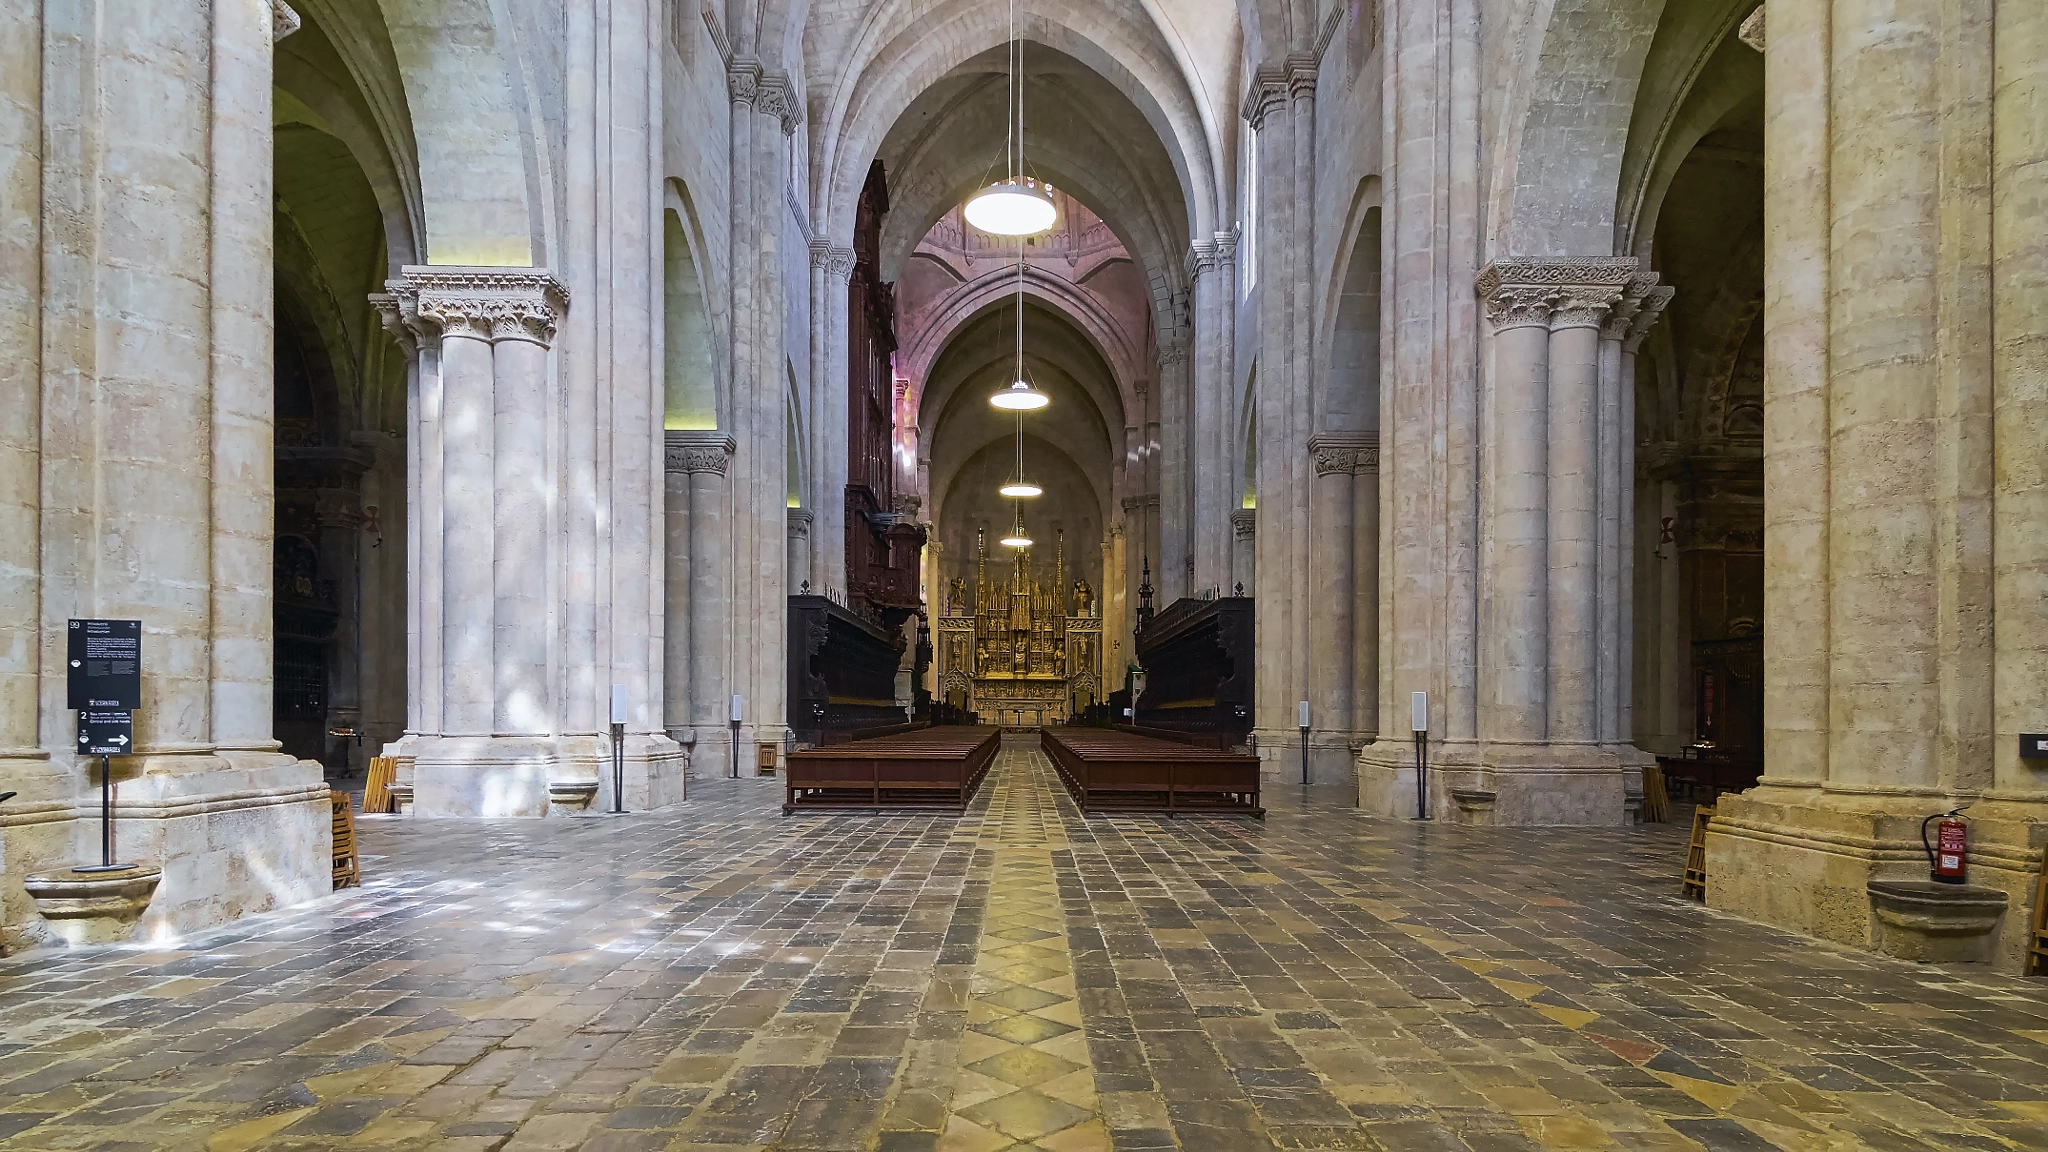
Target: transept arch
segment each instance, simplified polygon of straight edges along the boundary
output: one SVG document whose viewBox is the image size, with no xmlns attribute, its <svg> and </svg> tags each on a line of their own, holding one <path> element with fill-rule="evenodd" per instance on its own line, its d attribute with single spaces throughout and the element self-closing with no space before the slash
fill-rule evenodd
<svg viewBox="0 0 2048 1152">
<path fill-rule="evenodd" d="M 909 4 L 886 4 L 866 18 L 833 82 L 816 130 L 815 145 L 821 165 L 812 214 L 835 236 L 850 233 L 855 204 L 870 158 L 877 154 L 885 137 L 921 94 L 961 66 L 1004 43 L 1009 31 L 1002 12 L 968 0 L 951 0 L 931 10 L 913 13 Z M 1098 6 L 1075 27 L 1027 5 L 1018 14 L 1018 36 L 1071 57 L 1121 91 L 1141 113 L 1166 151 L 1185 214 L 1195 236 L 1215 232 L 1214 143 L 1196 111 L 1186 82 L 1151 18 L 1130 2 Z M 813 36 L 812 54 L 822 57 L 824 51 Z"/>
</svg>

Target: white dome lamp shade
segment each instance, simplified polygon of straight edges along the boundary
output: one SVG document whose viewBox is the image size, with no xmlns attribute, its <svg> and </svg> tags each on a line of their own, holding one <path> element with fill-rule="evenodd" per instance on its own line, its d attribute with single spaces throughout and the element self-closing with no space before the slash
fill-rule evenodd
<svg viewBox="0 0 2048 1152">
<path fill-rule="evenodd" d="M 1020 412 L 1040 410 L 1049 404 L 1049 397 L 1020 378 L 1008 388 L 991 396 L 991 404 L 1000 409 Z"/>
<path fill-rule="evenodd" d="M 996 235 L 1018 237 L 1037 235 L 1051 229 L 1056 222 L 1057 212 L 1048 187 L 1028 178 L 1001 180 L 978 193 L 965 204 L 964 214 L 969 224 L 982 231 Z"/>
</svg>

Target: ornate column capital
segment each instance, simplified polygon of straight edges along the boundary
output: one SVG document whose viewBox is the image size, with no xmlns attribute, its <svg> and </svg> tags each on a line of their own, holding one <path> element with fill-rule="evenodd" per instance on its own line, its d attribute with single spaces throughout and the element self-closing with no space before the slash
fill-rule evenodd
<svg viewBox="0 0 2048 1152">
<path fill-rule="evenodd" d="M 376 311 L 385 330 L 390 333 L 408 356 L 417 355 L 422 334 L 422 325 L 417 313 L 417 296 L 401 297 L 397 292 L 369 293 L 368 300 Z"/>
<path fill-rule="evenodd" d="M 757 112 L 778 118 L 785 136 L 792 136 L 803 121 L 802 102 L 795 90 L 787 73 L 778 71 L 760 73 L 752 103 Z"/>
<path fill-rule="evenodd" d="M 432 329 L 444 336 L 459 336 L 491 342 L 504 339 L 525 340 L 548 347 L 568 306 L 568 290 L 544 268 L 405 266 L 400 279 L 386 282 L 389 304 L 373 297 L 390 328 L 393 314 L 419 338 Z"/>
<path fill-rule="evenodd" d="M 1737 37 L 1744 43 L 1760 53 L 1766 52 L 1766 24 L 1765 5 L 1759 4 L 1755 10 L 1742 21 L 1737 31 Z"/>
<path fill-rule="evenodd" d="M 1217 266 L 1217 245 L 1212 241 L 1198 240 L 1192 241 L 1185 260 L 1186 274 L 1191 282 L 1197 280 L 1206 273 L 1213 272 Z"/>
<path fill-rule="evenodd" d="M 1231 522 L 1234 539 L 1242 541 L 1249 541 L 1255 537 L 1256 521 L 1256 509 L 1240 508 L 1231 513 Z"/>
<path fill-rule="evenodd" d="M 809 538 L 814 520 L 813 512 L 800 508 L 788 508 L 786 512 L 786 521 L 787 533 L 790 538 Z"/>
<path fill-rule="evenodd" d="M 730 457 L 736 450 L 736 443 L 731 436 L 716 430 L 671 430 L 664 433 L 665 450 L 664 469 L 667 474 L 706 474 L 725 475 Z"/>
<path fill-rule="evenodd" d="M 811 266 L 822 269 L 843 281 L 849 279 L 856 260 L 856 252 L 850 247 L 835 246 L 822 236 L 809 241 L 809 254 Z"/>
<path fill-rule="evenodd" d="M 1241 113 L 1254 132 L 1262 130 L 1266 118 L 1274 111 L 1284 106 L 1288 97 L 1288 80 L 1286 75 L 1278 69 L 1263 67 L 1255 71 L 1248 85 Z"/>
<path fill-rule="evenodd" d="M 1308 445 L 1317 475 L 1348 475 L 1360 472 L 1376 472 L 1378 467 L 1379 439 L 1377 432 L 1367 431 L 1348 432 L 1322 432 L 1311 438 Z"/>
<path fill-rule="evenodd" d="M 736 104 L 752 106 L 756 100 L 763 71 L 758 61 L 751 58 L 735 58 L 728 64 L 727 81 L 729 99 Z"/>
<path fill-rule="evenodd" d="M 1603 328 L 1615 307 L 1624 301 L 1624 295 L 1617 287 L 1603 285 L 1568 285 L 1559 288 L 1553 300 L 1549 324 L 1553 331 L 1575 327 Z"/>
<path fill-rule="evenodd" d="M 1315 97 L 1319 71 L 1319 59 L 1316 53 L 1293 53 L 1286 58 L 1286 78 L 1288 94 L 1294 101 L 1311 100 Z"/>
<path fill-rule="evenodd" d="M 283 0 L 270 0 L 270 8 L 272 27 L 272 42 L 276 43 L 298 31 L 302 25 L 302 18 Z"/>
<path fill-rule="evenodd" d="M 1624 351 L 1633 354 L 1666 308 L 1676 292 L 1674 287 L 1660 285 L 1649 288 L 1637 301 L 1627 332 L 1621 337 Z"/>
<path fill-rule="evenodd" d="M 1543 261 L 1502 261 L 1489 264 L 1475 281 L 1476 293 L 1485 301 L 1489 322 L 1496 331 L 1519 327 L 1545 327 L 1598 326 L 1606 319 L 1606 311 L 1643 272 L 1639 261 L 1631 257 L 1601 257 Z"/>
</svg>

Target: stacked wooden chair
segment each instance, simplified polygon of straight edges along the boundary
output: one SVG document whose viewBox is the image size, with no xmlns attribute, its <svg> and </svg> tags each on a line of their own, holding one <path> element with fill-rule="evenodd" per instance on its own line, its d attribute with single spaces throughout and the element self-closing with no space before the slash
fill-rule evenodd
<svg viewBox="0 0 2048 1152">
<path fill-rule="evenodd" d="M 1707 880 L 1706 837 L 1708 826 L 1714 814 L 1714 808 L 1709 805 L 1695 808 L 1693 824 L 1681 892 L 1682 897 L 1705 902 Z"/>
<path fill-rule="evenodd" d="M 348 793 L 330 789 L 330 798 L 332 813 L 332 885 L 335 890 L 361 885 L 351 798 Z"/>
</svg>

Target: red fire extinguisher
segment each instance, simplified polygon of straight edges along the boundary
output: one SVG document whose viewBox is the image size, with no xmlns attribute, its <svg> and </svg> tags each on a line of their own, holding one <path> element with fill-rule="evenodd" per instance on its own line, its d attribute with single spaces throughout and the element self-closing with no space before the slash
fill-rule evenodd
<svg viewBox="0 0 2048 1152">
<path fill-rule="evenodd" d="M 1962 884 L 1966 882 L 1967 860 L 1967 825 L 1961 807 L 1948 813 L 1928 817 L 1923 821 L 1922 830 L 1923 847 L 1927 854 L 1931 871 L 1930 880 L 1941 883 Z M 1935 835 L 1931 842 L 1928 833 L 1928 826 L 1938 820 Z"/>
</svg>

